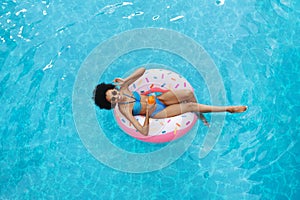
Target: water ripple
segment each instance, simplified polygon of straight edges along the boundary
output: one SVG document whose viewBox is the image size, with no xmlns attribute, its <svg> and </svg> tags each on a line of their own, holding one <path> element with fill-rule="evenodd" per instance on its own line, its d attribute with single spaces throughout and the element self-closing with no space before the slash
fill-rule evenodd
<svg viewBox="0 0 300 200">
<path fill-rule="evenodd" d="M 280 16 L 286 19 L 290 18 L 289 17 L 289 12 L 285 10 L 286 8 L 285 9 L 283 4 L 280 4 L 280 2 L 277 2 L 271 1 L 271 5 L 276 13 Z"/>
<path fill-rule="evenodd" d="M 107 15 L 112 14 L 118 9 L 125 6 L 133 5 L 133 3 L 131 2 L 125 2 L 121 3 L 118 3 L 110 5 L 108 5 L 100 9 L 95 15 L 96 16 L 100 15 L 105 14 Z"/>
<path fill-rule="evenodd" d="M 185 17 L 183 15 L 179 15 L 179 16 L 174 17 L 170 19 L 170 22 L 176 21 L 181 19 Z"/>
<path fill-rule="evenodd" d="M 133 13 L 128 16 L 124 16 L 123 18 L 130 19 L 136 16 L 142 15 L 145 13 L 141 11 L 136 11 L 138 12 Z"/>
</svg>

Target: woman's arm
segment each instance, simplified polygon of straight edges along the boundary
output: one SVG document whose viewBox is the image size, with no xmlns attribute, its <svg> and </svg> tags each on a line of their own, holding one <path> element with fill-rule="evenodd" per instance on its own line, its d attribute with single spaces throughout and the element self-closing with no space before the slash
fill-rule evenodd
<svg viewBox="0 0 300 200">
<path fill-rule="evenodd" d="M 143 75 L 146 70 L 145 68 L 140 68 L 138 69 L 133 73 L 131 75 L 124 79 L 118 78 L 114 79 L 114 82 L 120 83 L 121 87 L 127 87 L 134 82 Z"/>
<path fill-rule="evenodd" d="M 146 113 L 145 120 L 143 126 L 138 122 L 132 114 L 128 112 L 124 112 L 120 109 L 121 112 L 132 124 L 142 135 L 147 136 L 149 131 L 149 111 L 147 108 Z"/>
</svg>

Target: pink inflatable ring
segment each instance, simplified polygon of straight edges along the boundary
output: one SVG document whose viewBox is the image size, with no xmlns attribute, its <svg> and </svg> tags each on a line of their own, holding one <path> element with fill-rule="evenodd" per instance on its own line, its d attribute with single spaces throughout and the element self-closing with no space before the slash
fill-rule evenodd
<svg viewBox="0 0 300 200">
<path fill-rule="evenodd" d="M 193 113 L 186 113 L 178 116 L 162 119 L 150 119 L 149 124 L 150 124 L 149 133 L 147 137 L 138 132 L 132 124 L 122 115 L 117 105 L 114 110 L 114 115 L 117 122 L 121 129 L 129 135 L 137 139 L 145 142 L 158 143 L 162 143 L 177 139 L 185 134 L 193 127 L 197 120 L 197 116 Z M 193 89 L 186 79 L 175 73 L 171 71 L 162 69 L 150 69 L 145 72 L 143 76 L 130 85 L 129 89 L 132 91 L 136 91 L 142 94 L 147 91 L 155 91 L 187 89 L 193 90 Z M 142 124 L 144 123 L 145 117 L 138 115 L 134 117 Z"/>
</svg>

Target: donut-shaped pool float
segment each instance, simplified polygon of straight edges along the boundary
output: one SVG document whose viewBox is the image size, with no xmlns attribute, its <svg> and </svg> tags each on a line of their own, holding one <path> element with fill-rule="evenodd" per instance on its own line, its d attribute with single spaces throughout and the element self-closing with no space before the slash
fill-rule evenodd
<svg viewBox="0 0 300 200">
<path fill-rule="evenodd" d="M 193 127 L 197 120 L 197 116 L 193 113 L 185 113 L 181 115 L 173 117 L 161 119 L 154 119 L 150 118 L 149 123 L 149 132 L 147 137 L 138 132 L 131 122 L 125 118 L 116 106 L 114 110 L 114 115 L 117 122 L 121 129 L 129 135 L 137 139 L 145 142 L 158 143 L 162 143 L 177 139 L 185 134 Z M 178 74 L 168 70 L 160 69 L 149 69 L 137 80 L 129 86 L 129 91 L 136 91 L 141 94 L 146 93 L 150 91 L 157 91 L 187 89 L 194 91 L 193 89 L 187 80 Z M 144 124 L 145 116 L 138 115 L 134 116 L 140 124 Z"/>
</svg>

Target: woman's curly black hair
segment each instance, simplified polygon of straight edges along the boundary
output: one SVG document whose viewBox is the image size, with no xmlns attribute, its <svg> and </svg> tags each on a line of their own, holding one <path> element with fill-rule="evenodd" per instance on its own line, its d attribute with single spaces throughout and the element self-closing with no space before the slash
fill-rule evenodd
<svg viewBox="0 0 300 200">
<path fill-rule="evenodd" d="M 110 102 L 106 100 L 106 94 L 107 90 L 114 89 L 115 89 L 116 86 L 112 84 L 108 84 L 102 83 L 98 85 L 97 85 L 95 89 L 94 90 L 94 95 L 93 99 L 94 99 L 96 105 L 101 109 L 105 109 L 109 110 L 115 107 L 116 104 L 111 104 Z"/>
</svg>

